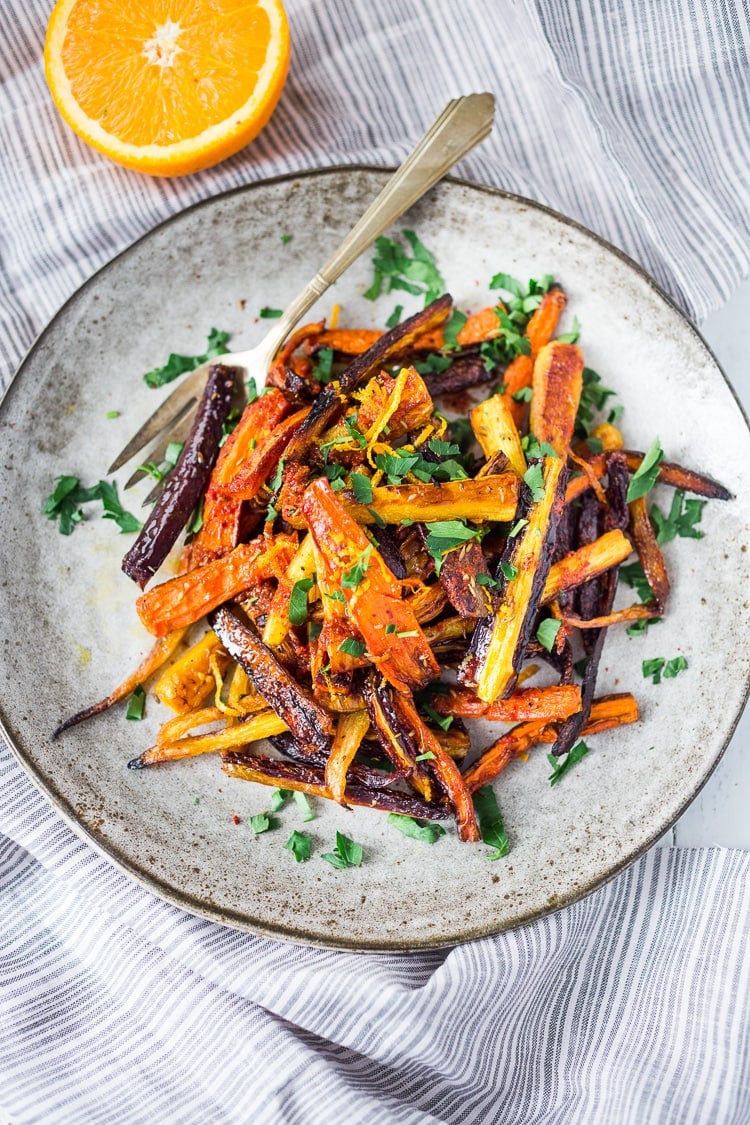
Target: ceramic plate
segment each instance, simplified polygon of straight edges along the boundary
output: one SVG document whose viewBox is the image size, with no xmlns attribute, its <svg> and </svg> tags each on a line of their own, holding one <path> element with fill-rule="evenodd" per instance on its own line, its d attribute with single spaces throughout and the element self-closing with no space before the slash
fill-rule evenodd
<svg viewBox="0 0 750 1125">
<path fill-rule="evenodd" d="M 51 742 L 50 734 L 62 718 L 106 694 L 138 661 L 150 642 L 134 613 L 135 588 L 118 566 L 129 542 L 110 522 L 92 516 L 65 539 L 40 511 L 57 474 L 75 474 L 88 484 L 99 479 L 123 443 L 167 392 L 150 392 L 140 378 L 173 351 L 200 353 L 211 326 L 231 330 L 235 348 L 246 348 L 262 338 L 261 306 L 283 307 L 318 268 L 385 182 L 383 170 L 344 168 L 264 182 L 196 206 L 157 228 L 94 276 L 62 309 L 29 354 L 0 411 L 4 458 L 0 604 L 5 660 L 1 720 L 20 762 L 66 820 L 127 874 L 178 906 L 231 926 L 287 940 L 360 950 L 412 950 L 461 942 L 516 926 L 588 894 L 639 855 L 672 824 L 704 783 L 728 742 L 746 697 L 749 669 L 748 539 L 750 447 L 746 422 L 716 362 L 697 332 L 633 263 L 577 225 L 526 201 L 466 183 L 446 180 L 402 221 L 432 250 L 459 308 L 476 309 L 489 301 L 488 280 L 500 269 L 524 279 L 552 272 L 569 293 L 569 316 L 579 317 L 586 360 L 626 404 L 622 424 L 629 447 L 644 448 L 658 434 L 668 457 L 719 478 L 739 497 L 705 506 L 702 540 L 678 539 L 664 547 L 674 590 L 665 621 L 637 639 L 612 630 L 604 651 L 599 691 L 633 690 L 641 704 L 641 723 L 591 739 L 592 752 L 553 789 L 544 747 L 511 765 L 495 785 L 512 846 L 508 857 L 489 863 L 484 846 L 461 845 L 452 833 L 432 846 L 404 838 L 380 814 L 316 801 L 317 819 L 303 826 L 296 805 L 280 812 L 281 829 L 254 837 L 247 818 L 267 807 L 268 790 L 225 777 L 213 756 L 142 772 L 127 771 L 126 762 L 150 744 L 165 711 L 151 701 L 145 722 L 127 722 L 121 706 Z M 366 254 L 319 304 L 318 316 L 339 302 L 346 325 L 381 326 L 398 299 L 414 312 L 418 300 L 393 294 L 373 304 L 361 296 L 372 275 Z M 299 864 L 283 845 L 291 829 L 305 827 L 316 851 L 330 850 L 338 828 L 363 843 L 363 867 L 339 872 L 318 858 Z M 642 659 L 685 655 L 688 671 L 655 687 L 642 678 Z M 137 512 L 146 488 L 127 494 L 128 506 Z"/>
</svg>

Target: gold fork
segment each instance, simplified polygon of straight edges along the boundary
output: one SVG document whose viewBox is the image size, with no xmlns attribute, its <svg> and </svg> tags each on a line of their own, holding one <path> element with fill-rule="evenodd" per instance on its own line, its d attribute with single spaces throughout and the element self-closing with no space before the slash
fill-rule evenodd
<svg viewBox="0 0 750 1125">
<path fill-rule="evenodd" d="M 278 350 L 293 328 L 336 279 L 395 221 L 432 187 L 445 173 L 488 135 L 492 129 L 495 101 L 491 93 L 469 94 L 451 101 L 322 268 L 291 303 L 260 344 L 248 351 L 226 354 L 219 361 L 244 368 L 259 389 L 265 384 L 266 374 Z M 195 369 L 155 411 L 127 444 L 109 468 L 112 474 L 165 430 L 168 434 L 154 451 L 152 460 L 160 464 L 169 441 L 184 439 L 192 421 L 192 412 L 199 399 L 211 364 L 218 361 L 212 360 Z M 146 473 L 138 469 L 127 483 L 127 488 Z"/>
</svg>

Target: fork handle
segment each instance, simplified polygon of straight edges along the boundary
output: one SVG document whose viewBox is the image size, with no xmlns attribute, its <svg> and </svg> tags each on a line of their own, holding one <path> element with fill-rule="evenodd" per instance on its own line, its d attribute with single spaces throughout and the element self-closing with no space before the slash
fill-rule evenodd
<svg viewBox="0 0 750 1125">
<path fill-rule="evenodd" d="M 269 360 L 299 321 L 337 278 L 396 220 L 430 189 L 450 169 L 491 132 L 496 101 L 491 93 L 467 95 L 451 100 L 424 136 L 318 273 L 289 305 L 266 339 Z"/>
</svg>

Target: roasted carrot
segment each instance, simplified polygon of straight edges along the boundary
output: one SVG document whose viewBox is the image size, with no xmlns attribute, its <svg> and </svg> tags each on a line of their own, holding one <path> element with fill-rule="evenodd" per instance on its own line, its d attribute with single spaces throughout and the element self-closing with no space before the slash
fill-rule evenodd
<svg viewBox="0 0 750 1125">
<path fill-rule="evenodd" d="M 325 781 L 333 799 L 344 804 L 347 779 L 347 772 L 355 756 L 370 725 L 369 717 L 365 711 L 356 711 L 339 716 L 331 752 L 325 767 Z"/>
<path fill-rule="evenodd" d="M 421 687 L 439 675 L 440 671 L 420 626 L 407 602 L 402 598 L 400 585 L 365 534 L 347 512 L 326 479 L 320 478 L 306 490 L 302 505 L 302 512 L 314 541 L 323 576 L 344 600 L 351 619 L 363 639 L 370 659 L 389 681 L 400 690 Z"/>
<path fill-rule="evenodd" d="M 175 629 L 182 628 L 197 621 L 211 610 L 272 576 L 283 572 L 294 554 L 297 544 L 295 536 L 278 536 L 270 543 L 261 537 L 249 543 L 240 545 L 227 555 L 159 585 L 139 597 L 136 602 L 136 609 L 143 624 L 154 636 L 162 636 Z"/>
<path fill-rule="evenodd" d="M 452 715 L 463 718 L 483 718 L 494 721 L 513 722 L 524 720 L 537 720 L 552 721 L 563 720 L 580 709 L 581 701 L 580 687 L 572 685 L 561 685 L 548 687 L 520 689 L 506 699 L 488 703 L 483 701 L 469 688 L 451 688 L 444 694 L 435 695 L 431 705 L 437 713 L 444 716 Z"/>
</svg>

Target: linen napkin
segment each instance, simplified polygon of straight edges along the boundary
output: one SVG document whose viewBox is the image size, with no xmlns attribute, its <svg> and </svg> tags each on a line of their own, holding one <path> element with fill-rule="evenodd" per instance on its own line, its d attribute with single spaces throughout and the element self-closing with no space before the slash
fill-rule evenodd
<svg viewBox="0 0 750 1125">
<path fill-rule="evenodd" d="M 62 823 L 0 743 L 0 1107 L 11 1122 L 546 1122 L 745 1122 L 749 1120 L 748 855 L 718 850 L 654 850 L 601 891 L 569 909 L 508 934 L 440 952 L 408 956 L 359 956 L 294 947 L 243 935 L 182 913 L 127 880 Z M 742 2 L 507 0 L 430 0 L 287 0 L 294 45 L 290 78 L 271 122 L 252 147 L 216 168 L 179 181 L 151 180 L 118 168 L 81 144 L 60 120 L 45 89 L 41 58 L 49 2 L 0 0 L 0 196 L 3 213 L 0 249 L 0 382 L 4 387 L 38 330 L 89 274 L 159 221 L 199 199 L 272 174 L 341 163 L 397 164 L 450 96 L 485 89 L 496 93 L 499 110 L 493 136 L 458 167 L 459 174 L 534 198 L 576 218 L 634 256 L 695 319 L 722 303 L 750 267 L 748 10 Z"/>
</svg>

